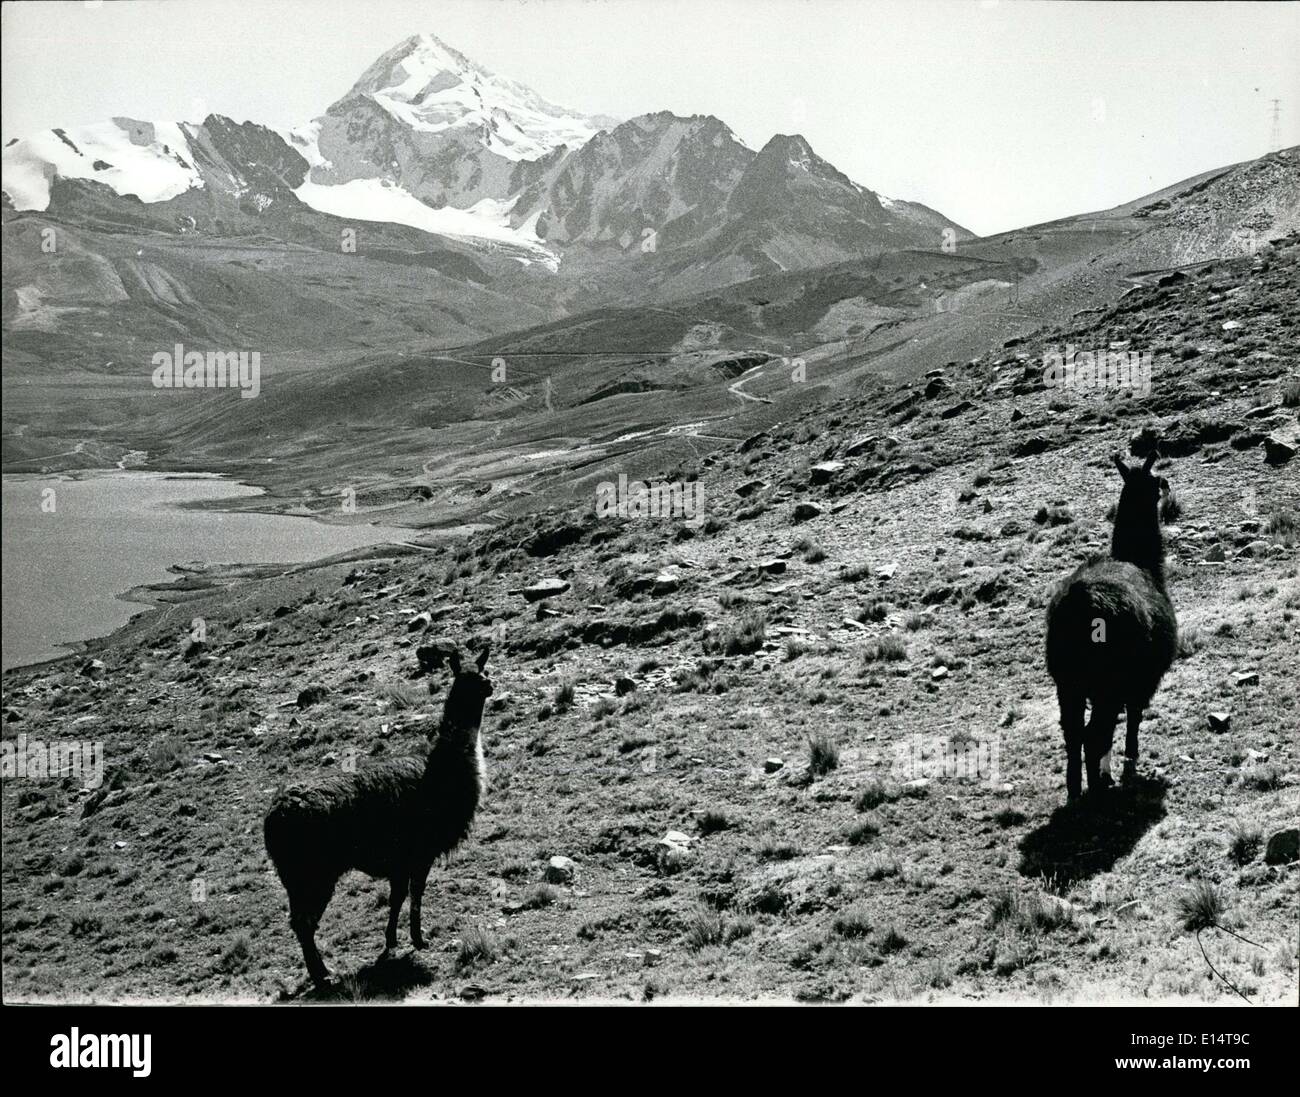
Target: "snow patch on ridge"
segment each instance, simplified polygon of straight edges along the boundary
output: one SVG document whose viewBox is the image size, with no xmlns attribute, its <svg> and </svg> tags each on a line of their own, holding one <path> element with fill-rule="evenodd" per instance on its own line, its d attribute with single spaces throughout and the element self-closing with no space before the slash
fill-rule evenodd
<svg viewBox="0 0 1300 1097">
<path fill-rule="evenodd" d="M 183 124 L 119 119 L 63 130 L 50 130 L 14 142 L 4 149 L 1 185 L 17 210 L 47 210 L 53 178 L 90 179 L 103 183 L 120 195 L 135 195 L 144 203 L 165 201 L 203 184 Z"/>
</svg>

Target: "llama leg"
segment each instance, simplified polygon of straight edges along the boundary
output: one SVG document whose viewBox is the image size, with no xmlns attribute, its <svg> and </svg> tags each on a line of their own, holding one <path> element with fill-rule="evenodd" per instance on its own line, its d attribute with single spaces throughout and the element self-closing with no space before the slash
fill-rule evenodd
<svg viewBox="0 0 1300 1097">
<path fill-rule="evenodd" d="M 1127 725 L 1125 751 L 1122 780 L 1127 784 L 1136 780 L 1137 774 L 1136 768 L 1138 757 L 1138 742 L 1139 728 L 1145 706 L 1138 702 L 1130 702 L 1127 708 Z"/>
<path fill-rule="evenodd" d="M 386 929 L 385 940 L 385 952 L 395 949 L 398 943 L 397 934 L 397 928 L 401 908 L 407 896 L 408 888 L 408 880 L 406 876 L 398 874 L 390 878 L 389 916 Z"/>
<path fill-rule="evenodd" d="M 410 884 L 411 903 L 410 914 L 410 925 L 412 945 L 417 951 L 426 948 L 426 942 L 421 931 L 422 899 L 431 865 L 416 866 L 413 871 Z"/>
<path fill-rule="evenodd" d="M 1082 794 L 1082 765 L 1081 754 L 1084 742 L 1085 728 L 1084 720 L 1086 700 L 1082 694 L 1067 693 L 1058 686 L 1058 700 L 1060 712 L 1060 721 L 1065 740 L 1067 757 L 1066 778 L 1068 799 L 1075 799 Z"/>
<path fill-rule="evenodd" d="M 1118 719 L 1118 709 L 1113 706 L 1095 703 L 1087 729 L 1085 741 L 1085 752 L 1089 792 L 1099 791 L 1113 783 L 1109 769 L 1109 755 L 1115 727 Z M 1106 769 L 1102 769 L 1103 758 L 1107 763 Z"/>
<path fill-rule="evenodd" d="M 314 940 L 314 935 L 324 911 L 332 897 L 334 885 L 332 881 L 325 885 L 302 891 L 297 894 L 290 892 L 290 923 L 300 944 L 309 974 L 317 986 L 328 983 L 330 973 L 320 955 Z"/>
</svg>

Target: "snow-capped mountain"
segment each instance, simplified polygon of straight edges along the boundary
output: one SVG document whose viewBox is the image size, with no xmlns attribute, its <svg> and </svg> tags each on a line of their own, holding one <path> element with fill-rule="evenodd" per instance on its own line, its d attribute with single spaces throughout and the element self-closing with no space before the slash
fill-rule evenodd
<svg viewBox="0 0 1300 1097">
<path fill-rule="evenodd" d="M 525 86 L 487 71 L 432 35 L 423 33 L 403 41 L 372 64 L 347 94 L 313 122 L 288 134 L 289 140 L 311 163 L 310 177 L 298 196 L 311 207 L 340 216 L 368 220 L 389 220 L 448 235 L 469 236 L 541 250 L 534 222 L 509 216 L 514 204 L 511 183 L 518 163 L 538 161 L 559 150 L 579 148 L 613 120 L 574 112 L 547 102 Z"/>
<path fill-rule="evenodd" d="M 141 206 L 157 208 L 185 231 L 228 232 L 255 218 L 258 231 L 299 231 L 312 212 L 346 221 L 398 225 L 467 242 L 534 267 L 585 278 L 630 254 L 653 254 L 636 272 L 614 271 L 607 285 L 622 292 L 639 278 L 652 288 L 677 279 L 688 266 L 690 290 L 770 272 L 809 266 L 900 247 L 938 247 L 949 229 L 961 240 L 970 234 L 925 206 L 883 199 L 815 154 L 802 137 L 777 136 L 756 154 L 715 117 L 649 113 L 621 123 L 554 105 L 519 83 L 493 74 L 428 33 L 407 38 L 374 62 L 343 97 L 316 119 L 286 134 L 212 115 L 201 124 L 146 122 L 123 119 L 11 141 L 4 151 L 4 204 L 18 210 L 43 210 L 64 204 L 100 213 L 120 199 L 119 217 L 141 222 Z"/>
</svg>

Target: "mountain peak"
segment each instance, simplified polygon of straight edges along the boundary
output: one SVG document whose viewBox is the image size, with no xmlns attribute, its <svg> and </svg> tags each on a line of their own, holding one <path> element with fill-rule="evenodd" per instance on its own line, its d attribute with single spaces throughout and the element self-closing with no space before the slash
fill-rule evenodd
<svg viewBox="0 0 1300 1097">
<path fill-rule="evenodd" d="M 562 145 L 575 149 L 614 121 L 600 116 L 589 116 L 552 104 L 524 85 L 492 73 L 434 35 L 426 32 L 402 40 L 371 63 L 346 96 L 330 108 L 329 114 L 349 113 L 358 99 L 368 100 L 417 134 L 455 136 L 462 133 L 494 153 L 510 161 L 539 159 Z"/>
</svg>

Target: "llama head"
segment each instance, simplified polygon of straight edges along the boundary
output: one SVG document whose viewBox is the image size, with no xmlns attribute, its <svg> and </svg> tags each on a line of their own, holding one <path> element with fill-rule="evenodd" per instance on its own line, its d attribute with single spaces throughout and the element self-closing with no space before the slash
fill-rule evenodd
<svg viewBox="0 0 1300 1097">
<path fill-rule="evenodd" d="M 1158 584 L 1163 587 L 1163 571 L 1164 551 L 1160 530 L 1159 507 L 1161 492 L 1168 491 L 1168 484 L 1163 477 L 1151 474 L 1158 454 L 1153 449 L 1141 467 L 1128 467 L 1117 453 L 1113 459 L 1124 481 L 1116 511 L 1112 541 L 1112 558 L 1130 562 L 1149 571 Z"/>
<path fill-rule="evenodd" d="M 485 701 L 493 692 L 492 683 L 484 672 L 490 648 L 485 646 L 471 667 L 463 667 L 458 653 L 453 652 L 446 660 L 453 674 L 453 680 L 445 702 L 442 722 L 444 726 L 466 729 L 473 729 L 479 726 Z"/>
<path fill-rule="evenodd" d="M 1140 468 L 1127 466 L 1119 453 L 1113 455 L 1114 462 L 1124 481 L 1120 499 L 1120 509 L 1136 514 L 1152 511 L 1158 506 L 1161 494 L 1169 491 L 1168 481 L 1162 476 L 1152 475 L 1151 471 L 1158 457 L 1157 451 L 1153 449 Z"/>
</svg>

